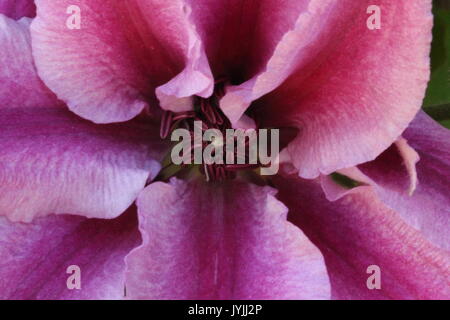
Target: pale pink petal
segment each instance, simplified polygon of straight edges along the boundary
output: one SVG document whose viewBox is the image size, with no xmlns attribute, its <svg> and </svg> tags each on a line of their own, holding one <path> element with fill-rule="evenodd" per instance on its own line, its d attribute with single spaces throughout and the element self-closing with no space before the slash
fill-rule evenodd
<svg viewBox="0 0 450 320">
<path fill-rule="evenodd" d="M 385 202 L 402 215 L 405 220 L 419 230 L 434 243 L 450 251 L 450 236 L 448 231 L 450 228 L 450 132 L 435 122 L 421 111 L 405 132 L 403 136 L 419 155 L 420 159 L 416 165 L 418 183 L 414 193 L 408 194 L 407 183 L 408 172 L 406 168 L 409 162 L 405 162 L 403 170 L 400 155 L 395 152 L 396 148 L 390 148 L 373 161 L 359 166 L 360 170 L 372 180 L 372 184 Z"/>
<path fill-rule="evenodd" d="M 67 215 L 59 216 L 51 216 L 37 219 L 31 224 L 13 223 L 0 216 L 0 279 L 0 299 L 122 299 L 124 295 L 124 271 L 125 267 L 124 258 L 129 251 L 139 245 L 140 237 L 137 225 L 135 208 L 115 220 L 107 220 L 89 219 Z M 73 270 L 67 271 L 69 266 L 79 266 L 81 289 L 69 289 L 67 285 L 68 279 L 71 286 L 75 283 L 73 279 L 68 278 L 75 274 Z"/>
<path fill-rule="evenodd" d="M 398 193 L 404 195 L 412 196 L 417 186 L 417 174 L 416 165 L 420 158 L 418 154 L 408 143 L 405 139 L 401 137 L 374 160 L 360 165 L 356 167 L 345 168 L 337 171 L 337 173 L 349 178 L 360 185 L 369 185 L 377 187 L 381 185 L 387 187 L 384 191 Z M 337 184 L 332 175 L 323 175 L 320 177 L 321 183 L 328 200 L 334 201 L 353 191 L 348 188 Z M 372 180 L 376 177 L 376 181 Z"/>
<path fill-rule="evenodd" d="M 322 173 L 328 174 L 342 168 L 350 167 L 373 159 L 390 146 L 400 135 L 421 107 L 429 75 L 429 55 L 431 39 L 432 17 L 430 0 L 406 1 L 381 0 L 377 3 L 381 9 L 381 30 L 369 30 L 366 22 L 370 15 L 366 11 L 373 1 L 340 1 L 323 21 L 331 26 L 317 29 L 320 45 L 314 42 L 304 50 L 298 52 L 303 67 L 299 68 L 276 90 L 257 101 L 252 110 L 263 126 L 291 126 L 299 128 L 299 134 L 289 146 L 288 151 L 301 177 L 313 178 Z M 327 32 L 331 27 L 333 32 Z"/>
<path fill-rule="evenodd" d="M 347 187 L 340 184 L 336 182 L 332 175 L 329 175 L 320 177 L 320 182 L 327 200 L 331 201 L 335 201 L 353 192 L 352 188 Z M 356 167 L 352 167 L 350 168 L 342 169 L 337 172 L 346 177 L 351 179 L 359 185 L 359 186 L 364 185 L 364 186 L 375 185 L 375 182 L 362 172 Z M 289 173 L 292 174 L 292 172 Z"/>
<path fill-rule="evenodd" d="M 131 205 L 139 193 L 144 187 L 147 179 L 155 176 L 160 168 L 159 162 L 165 149 L 158 135 L 158 128 L 147 123 L 133 122 L 121 125 L 96 125 L 78 117 L 63 108 L 9 108 L 0 106 L 0 200 L 0 215 L 7 215 L 11 220 L 30 221 L 35 217 L 52 213 L 58 214 L 62 213 L 77 214 L 88 217 L 107 218 L 115 218 Z"/>
<path fill-rule="evenodd" d="M 394 144 L 398 151 L 402 159 L 402 164 L 406 169 L 409 180 L 408 194 L 411 195 L 413 194 L 417 186 L 417 174 L 416 165 L 420 158 L 418 154 L 408 143 L 406 139 L 400 137 Z"/>
<path fill-rule="evenodd" d="M 1 106 L 12 108 L 17 107 L 50 106 L 54 106 L 60 104 L 57 100 L 55 95 L 44 85 L 37 75 L 35 69 L 31 52 L 31 48 L 29 31 L 30 19 L 24 18 L 18 21 L 8 18 L 0 14 L 0 84 L 0 102 Z"/>
<path fill-rule="evenodd" d="M 300 230 L 286 221 L 287 208 L 274 198 L 274 190 L 236 181 L 222 184 L 206 183 L 202 181 L 183 182 L 178 180 L 173 180 L 168 184 L 160 182 L 152 184 L 143 191 L 137 201 L 139 213 L 140 228 L 143 238 L 143 245 L 130 253 L 126 260 L 128 269 L 126 276 L 128 297 L 140 299 L 321 299 L 329 297 L 328 279 L 321 255 Z"/>
<path fill-rule="evenodd" d="M 426 239 L 423 234 L 406 223 L 399 213 L 387 207 L 377 196 L 371 186 L 354 187 L 347 195 L 332 203 L 326 199 L 318 182 L 314 180 L 304 180 L 292 175 L 278 178 L 274 182 L 279 191 L 279 199 L 289 207 L 289 219 L 302 229 L 314 244 L 318 246 L 324 255 L 332 287 L 332 295 L 334 299 L 448 299 L 450 295 L 450 253 L 434 245 Z M 367 268 L 373 264 L 381 268 L 381 289 L 368 289 L 367 280 L 372 274 L 367 273 Z"/>
<path fill-rule="evenodd" d="M 188 19 L 188 11 L 181 0 L 150 0 L 146 1 L 128 0 L 120 1 L 82 0 L 75 2 L 80 11 L 80 29 L 68 29 L 67 23 L 71 15 L 66 13 L 68 8 L 75 3 L 69 0 L 37 0 L 38 14 L 32 25 L 33 51 L 40 76 L 51 89 L 77 114 L 95 122 L 104 123 L 129 120 L 156 101 L 155 88 L 161 86 L 159 92 L 165 103 L 173 96 L 179 97 L 196 94 L 207 95 L 212 89 L 212 79 L 200 41 Z"/>
<path fill-rule="evenodd" d="M 36 14 L 36 7 L 33 0 L 0 0 L 0 14 L 3 14 L 13 19 L 19 19 L 23 17 L 28 17 L 33 18 Z"/>
</svg>

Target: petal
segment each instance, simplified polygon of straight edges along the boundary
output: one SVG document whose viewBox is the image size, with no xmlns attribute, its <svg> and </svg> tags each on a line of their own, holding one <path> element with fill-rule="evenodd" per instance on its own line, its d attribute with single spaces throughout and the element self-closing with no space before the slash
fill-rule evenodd
<svg viewBox="0 0 450 320">
<path fill-rule="evenodd" d="M 37 75 L 35 69 L 31 52 L 31 48 L 29 31 L 30 19 L 24 18 L 19 21 L 15 21 L 0 14 L 0 50 L 2 53 L 0 56 L 0 105 L 11 108 L 18 107 L 47 106 L 52 106 L 60 104 L 53 93 L 44 85 Z"/>
<path fill-rule="evenodd" d="M 293 126 L 299 128 L 299 134 L 287 149 L 302 178 L 315 178 L 321 173 L 326 174 L 372 160 L 391 145 L 401 134 L 420 108 L 429 76 L 429 61 L 432 21 L 431 0 L 407 1 L 379 1 L 382 25 L 380 30 L 369 30 L 365 21 L 371 16 L 366 11 L 372 1 L 359 1 L 341 1 L 323 23 L 333 23 L 333 32 L 319 33 L 330 29 L 325 27 L 320 28 L 316 41 L 324 41 L 321 45 L 311 44 L 312 49 L 306 52 L 300 50 L 299 54 L 303 62 L 297 70 L 276 90 L 260 99 L 254 106 L 254 112 L 263 126 L 274 127 Z"/>
<path fill-rule="evenodd" d="M 252 102 L 275 89 L 282 83 L 297 69 L 306 67 L 308 63 L 314 63 L 310 60 L 319 50 L 323 48 L 326 41 L 323 41 L 324 36 L 328 36 L 335 29 L 331 21 L 324 23 L 332 14 L 333 10 L 341 10 L 342 1 L 338 2 L 330 0 L 314 0 L 310 1 L 297 1 L 296 3 L 302 4 L 302 10 L 296 17 L 294 11 L 288 10 L 291 17 L 296 19 L 287 24 L 285 20 L 281 25 L 290 26 L 290 29 L 284 29 L 285 33 L 274 46 L 272 54 L 267 60 L 264 68 L 250 79 L 239 85 L 227 87 L 226 95 L 221 99 L 220 106 L 233 124 L 237 123 Z"/>
<path fill-rule="evenodd" d="M 0 15 L 0 38 L 7 41 L 0 41 L 4 54 L 0 59 L 0 75 L 5 85 L 0 90 L 1 95 L 0 114 L 0 150 L 0 215 L 6 215 L 13 220 L 30 221 L 33 217 L 50 213 L 68 213 L 85 215 L 89 217 L 115 217 L 125 210 L 134 200 L 149 176 L 154 177 L 159 169 L 159 165 L 154 159 L 159 160 L 164 146 L 157 139 L 157 129 L 149 124 L 134 123 L 123 126 L 96 126 L 71 114 L 42 83 L 36 75 L 29 46 L 28 19 L 16 21 Z"/>
<path fill-rule="evenodd" d="M 275 184 L 279 190 L 279 199 L 288 206 L 290 213 L 289 219 L 302 229 L 314 244 L 318 246 L 324 255 L 331 282 L 333 299 L 448 299 L 450 295 L 450 253 L 435 246 L 424 238 L 423 234 L 406 224 L 399 214 L 386 206 L 376 195 L 372 187 L 364 186 L 353 188 L 349 194 L 334 202 L 327 201 L 318 182 L 305 180 L 293 175 L 275 178 Z M 368 277 L 367 268 L 372 265 L 380 266 L 381 273 L 381 289 L 368 289 L 367 284 Z"/>
<path fill-rule="evenodd" d="M 159 161 L 165 146 L 160 142 L 157 127 L 144 123 L 135 122 L 117 125 L 97 125 L 77 117 L 63 108 L 10 108 L 0 107 L 0 196 L 0 215 L 6 215 L 12 220 L 31 221 L 33 217 L 54 213 L 80 214 L 87 217 L 108 218 L 116 217 L 129 207 L 144 187 L 147 179 L 156 175 L 160 168 Z"/>
<path fill-rule="evenodd" d="M 69 29 L 66 24 L 71 18 L 71 14 L 66 14 L 68 8 L 75 3 L 69 0 L 37 0 L 38 14 L 32 25 L 33 51 L 40 76 L 51 89 L 77 114 L 98 123 L 105 123 L 129 120 L 138 114 L 151 103 L 155 102 L 155 88 L 160 87 L 158 92 L 164 103 L 171 101 L 171 96 L 181 97 L 198 93 L 204 95 L 212 92 L 212 81 L 200 41 L 189 21 L 187 12 L 181 0 L 157 0 L 141 1 L 131 0 L 106 2 L 99 0 L 81 0 L 76 2 L 80 10 L 80 29 Z"/>
<path fill-rule="evenodd" d="M 383 197 L 385 191 L 387 191 L 386 195 L 393 193 L 391 192 L 412 196 L 417 186 L 417 174 L 416 165 L 420 158 L 418 154 L 408 143 L 405 139 L 401 137 L 374 160 L 355 167 L 340 169 L 337 173 L 351 179 L 360 185 L 370 185 L 377 188 L 382 187 L 380 191 L 384 191 L 380 195 Z M 334 201 L 351 192 L 351 188 L 347 186 L 343 186 L 336 182 L 332 175 L 325 176 L 320 177 L 321 183 L 328 200 Z"/>
<path fill-rule="evenodd" d="M 135 0 L 146 20 L 150 25 L 151 30 L 155 33 L 160 33 L 160 36 L 164 41 L 177 42 L 180 35 L 183 35 L 183 44 L 185 64 L 185 68 L 168 82 L 156 88 L 156 95 L 162 108 L 167 110 L 171 110 L 177 112 L 192 110 L 191 96 L 195 95 L 207 98 L 212 94 L 214 86 L 214 81 L 204 49 L 203 44 L 197 32 L 195 27 L 191 22 L 191 8 L 185 4 L 183 0 L 157 0 L 145 1 Z M 162 19 L 156 14 L 156 10 L 163 12 L 166 17 Z M 162 28 L 163 23 L 168 23 L 167 19 L 171 25 L 166 26 L 166 29 Z M 161 54 L 167 54 L 167 51 Z"/>
<path fill-rule="evenodd" d="M 372 162 L 359 166 L 360 170 L 372 180 L 374 186 L 382 199 L 391 207 L 401 214 L 405 220 L 423 233 L 432 242 L 450 251 L 450 216 L 450 135 L 450 131 L 442 127 L 421 111 L 403 135 L 420 156 L 420 160 L 416 165 L 418 182 L 416 190 L 412 194 L 408 193 L 402 181 L 402 173 L 405 177 L 404 171 L 399 170 L 395 164 L 399 162 L 398 157 L 393 150 L 389 149 Z"/>
<path fill-rule="evenodd" d="M 31 224 L 14 223 L 7 221 L 4 217 L 0 217 L 0 276 L 2 280 L 0 284 L 0 299 L 121 299 L 124 295 L 124 271 L 125 267 L 124 258 L 128 252 L 139 244 L 140 238 L 137 226 L 136 212 L 134 208 L 115 220 L 102 220 L 64 215 L 60 216 L 51 216 L 37 219 Z M 67 268 L 74 265 L 80 267 L 80 279 L 81 289 L 68 289 L 67 282 L 73 271 L 67 274 Z"/>
<path fill-rule="evenodd" d="M 402 163 L 406 170 L 407 174 L 409 178 L 409 183 L 408 194 L 411 195 L 413 194 L 417 186 L 417 174 L 416 165 L 420 158 L 418 154 L 408 143 L 406 139 L 401 137 L 393 144 L 396 146 L 397 150 L 402 158 L 403 162 Z"/>
<path fill-rule="evenodd" d="M 248 79 L 256 73 L 261 72 L 265 67 L 277 44 L 287 31 L 293 28 L 299 13 L 307 10 L 308 0 L 291 1 L 287 0 L 254 0 L 250 1 L 242 0 L 186 0 L 192 8 L 192 20 L 202 38 L 215 77 L 225 76 L 233 81 L 242 82 L 242 79 Z"/>
<path fill-rule="evenodd" d="M 36 7 L 33 0 L 0 0 L 0 14 L 3 14 L 13 19 L 19 19 L 23 17 L 28 17 L 33 18 L 36 14 Z"/>
<path fill-rule="evenodd" d="M 320 299 L 329 297 L 328 279 L 320 253 L 299 230 L 285 220 L 287 211 L 285 206 L 273 197 L 274 190 L 236 181 L 223 184 L 208 184 L 202 181 L 183 182 L 178 180 L 172 180 L 170 184 L 159 182 L 152 184 L 144 190 L 138 199 L 140 228 L 143 238 L 143 245 L 132 252 L 127 258 L 127 290 L 131 298 L 149 299 Z"/>
</svg>

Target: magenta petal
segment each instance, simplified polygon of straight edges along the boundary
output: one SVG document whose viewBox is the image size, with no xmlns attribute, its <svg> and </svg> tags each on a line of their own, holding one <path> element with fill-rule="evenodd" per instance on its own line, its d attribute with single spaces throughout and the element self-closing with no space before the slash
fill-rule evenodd
<svg viewBox="0 0 450 320">
<path fill-rule="evenodd" d="M 0 215 L 7 215 L 11 220 L 31 221 L 34 217 L 54 213 L 67 213 L 99 218 L 115 218 L 133 203 L 138 194 L 144 187 L 147 179 L 156 175 L 160 168 L 159 162 L 166 147 L 159 138 L 158 127 L 145 123 L 131 122 L 126 124 L 106 125 L 97 125 L 80 118 L 63 108 L 7 108 L 0 106 L 0 194 Z"/>
<path fill-rule="evenodd" d="M 331 202 L 326 199 L 318 182 L 302 179 L 292 175 L 277 178 L 275 184 L 279 190 L 279 199 L 288 206 L 290 213 L 290 220 L 302 229 L 314 244 L 318 246 L 324 255 L 332 287 L 332 295 L 334 299 L 448 299 L 450 295 L 450 257 L 449 252 L 434 245 L 425 238 L 423 234 L 406 223 L 399 213 L 386 206 L 377 196 L 371 186 L 356 187 L 339 200 Z M 367 284 L 368 275 L 367 268 L 372 265 L 378 265 L 381 270 L 381 289 L 368 289 Z"/>
<path fill-rule="evenodd" d="M 125 267 L 124 258 L 128 252 L 139 244 L 140 236 L 138 231 L 135 210 L 129 210 L 125 215 L 113 220 L 99 220 L 65 215 L 61 216 L 52 216 L 36 219 L 32 224 L 12 223 L 0 217 L 0 288 L 0 299 L 121 299 L 124 295 L 124 271 Z M 81 289 L 68 290 L 67 281 L 73 272 L 67 273 L 67 267 L 75 265 L 80 268 Z"/>
<path fill-rule="evenodd" d="M 132 252 L 126 259 L 128 268 L 126 277 L 127 291 L 131 298 L 146 299 L 320 299 L 329 298 L 329 285 L 321 254 L 298 229 L 286 221 L 287 208 L 273 197 L 274 190 L 236 181 L 223 184 L 208 184 L 202 181 L 185 182 L 173 179 L 170 184 L 158 182 L 147 187 L 138 198 L 139 222 L 144 244 Z"/>
<path fill-rule="evenodd" d="M 416 165 L 420 158 L 418 154 L 408 143 L 405 139 L 401 137 L 374 160 L 367 162 L 356 167 L 344 168 L 336 172 L 347 177 L 355 181 L 361 185 L 369 185 L 382 188 L 377 190 L 382 192 L 382 196 L 390 195 L 396 193 L 409 196 L 413 195 L 417 186 L 417 174 Z M 322 186 L 327 197 L 330 201 L 334 201 L 352 192 L 352 190 L 341 185 L 336 182 L 331 175 L 322 175 L 320 179 Z M 376 183 L 372 178 L 376 178 Z"/>
<path fill-rule="evenodd" d="M 3 14 L 13 19 L 19 19 L 23 17 L 28 17 L 33 18 L 36 14 L 36 7 L 33 0 L 0 0 L 0 14 Z"/>
<path fill-rule="evenodd" d="M 242 84 L 228 87 L 226 95 L 221 99 L 221 107 L 232 123 L 236 124 L 252 102 L 275 89 L 299 68 L 305 68 L 307 64 L 314 64 L 314 57 L 327 43 L 326 38 L 335 28 L 329 20 L 334 11 L 342 12 L 345 1 L 321 0 L 313 0 L 311 1 L 294 1 L 293 3 L 301 4 L 302 11 L 293 10 L 283 3 L 291 19 L 279 24 L 278 28 L 273 28 L 272 34 L 284 30 L 283 38 L 276 38 L 277 42 L 273 44 L 273 51 L 265 62 L 265 66 L 253 77 Z M 274 4 L 281 1 L 266 1 L 274 3 L 272 9 L 276 13 L 279 8 Z M 275 40 L 273 36 L 267 36 L 271 41 Z M 268 26 L 273 26 L 273 22 L 269 22 Z"/>
<path fill-rule="evenodd" d="M 192 8 L 192 19 L 204 43 L 208 58 L 215 76 L 218 77 L 225 76 L 235 81 L 246 80 L 265 69 L 267 61 L 272 55 L 275 48 L 286 32 L 293 28 L 297 18 L 301 12 L 307 12 L 309 0 L 298 0 L 294 1 L 284 0 L 260 0 L 256 1 L 236 0 L 186 0 Z"/>
<path fill-rule="evenodd" d="M 409 144 L 407 140 L 401 137 L 390 147 L 381 154 L 374 160 L 360 165 L 358 167 L 361 171 L 362 174 L 366 174 L 370 178 L 377 178 L 377 184 L 382 184 L 392 191 L 410 196 L 413 195 L 417 185 L 417 163 L 420 159 L 419 155 Z"/>
<path fill-rule="evenodd" d="M 357 1 L 335 1 L 336 6 L 324 23 L 331 25 L 327 27 L 321 25 L 317 28 L 318 36 L 306 50 L 299 51 L 303 68 L 299 68 L 277 89 L 258 100 L 254 107 L 254 114 L 259 115 L 263 124 L 269 126 L 293 126 L 299 128 L 299 134 L 287 148 L 301 177 L 312 178 L 372 160 L 391 145 L 401 134 L 421 107 L 429 76 L 429 57 L 432 25 L 431 0 L 419 0 L 414 2 L 385 0 L 377 1 L 382 13 L 382 25 L 380 30 L 368 30 L 366 22 L 369 16 L 365 11 L 373 2 L 369 0 Z"/>
<path fill-rule="evenodd" d="M 176 98 L 194 94 L 207 95 L 212 92 L 212 79 L 200 41 L 189 21 L 186 8 L 181 0 L 150 0 L 144 1 L 126 0 L 122 1 L 80 0 L 75 3 L 80 9 L 81 19 L 80 29 L 71 30 L 65 25 L 70 14 L 65 14 L 68 7 L 75 4 L 70 0 L 37 0 L 38 14 L 32 25 L 33 51 L 41 78 L 74 112 L 81 116 L 98 123 L 108 123 L 129 120 L 138 114 L 151 103 L 156 101 L 155 88 L 159 87 L 159 95 L 164 105 Z"/>
<path fill-rule="evenodd" d="M 31 41 L 29 31 L 30 19 L 26 18 L 16 21 L 0 14 L 0 83 L 0 107 L 7 107 L 11 108 L 18 107 L 49 106 L 54 106 L 60 104 L 57 100 L 55 95 L 47 88 L 37 76 L 31 52 Z"/>
<path fill-rule="evenodd" d="M 31 221 L 33 217 L 53 213 L 81 214 L 90 217 L 113 218 L 123 212 L 134 200 L 148 178 L 156 175 L 160 167 L 158 163 L 165 148 L 158 138 L 157 126 L 135 122 L 125 125 L 97 126 L 81 119 L 69 112 L 43 84 L 37 76 L 33 64 L 29 45 L 28 18 L 16 21 L 0 15 L 0 46 L 3 50 L 0 59 L 1 98 L 0 105 L 0 206 L 0 215 L 6 215 L 12 220 Z"/>
<path fill-rule="evenodd" d="M 395 164 L 399 162 L 399 156 L 389 149 L 372 162 L 359 166 L 360 170 L 372 180 L 374 186 L 382 199 L 391 207 L 401 214 L 405 220 L 418 229 L 434 243 L 450 251 L 450 220 L 449 216 L 450 200 L 450 132 L 431 119 L 425 113 L 420 112 L 403 135 L 408 142 L 416 151 L 420 157 L 416 167 L 418 183 L 414 192 L 410 195 L 407 191 L 401 175 L 405 175 L 405 168 L 402 172 Z"/>
</svg>

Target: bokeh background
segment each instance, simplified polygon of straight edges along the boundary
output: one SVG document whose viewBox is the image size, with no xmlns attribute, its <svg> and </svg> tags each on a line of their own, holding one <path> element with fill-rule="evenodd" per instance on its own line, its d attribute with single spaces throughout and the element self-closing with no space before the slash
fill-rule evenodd
<svg viewBox="0 0 450 320">
<path fill-rule="evenodd" d="M 434 18 L 433 39 L 431 57 L 431 64 L 432 72 L 431 77 L 423 107 L 428 114 L 444 126 L 450 129 L 450 0 L 433 0 L 433 7 Z"/>
</svg>

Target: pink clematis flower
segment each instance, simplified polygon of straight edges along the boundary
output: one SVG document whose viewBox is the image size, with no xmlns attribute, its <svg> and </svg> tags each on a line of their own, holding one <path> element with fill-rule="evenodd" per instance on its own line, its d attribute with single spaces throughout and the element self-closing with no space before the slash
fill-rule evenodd
<svg viewBox="0 0 450 320">
<path fill-rule="evenodd" d="M 0 299 L 450 299 L 449 217 L 450 133 L 419 111 L 428 81 L 432 18 L 430 0 L 258 0 L 36 0 L 37 16 L 32 1 L 0 0 L 0 276 Z M 163 159 L 170 151 L 169 139 L 161 139 L 182 119 L 187 122 L 207 118 L 205 125 L 225 128 L 281 128 L 283 165 L 278 175 L 259 178 L 254 170 L 209 166 L 203 172 L 192 166 L 169 178 L 161 172 Z M 367 29 L 367 6 L 377 4 L 383 12 L 381 30 Z M 66 269 L 73 264 L 81 269 L 81 290 L 68 290 Z M 382 288 L 368 289 L 366 268 L 375 265 L 381 269 Z M 67 8 L 72 5 L 80 7 L 80 29 L 67 29 Z M 350 188 L 336 182 L 336 173 L 355 183 Z"/>
</svg>

